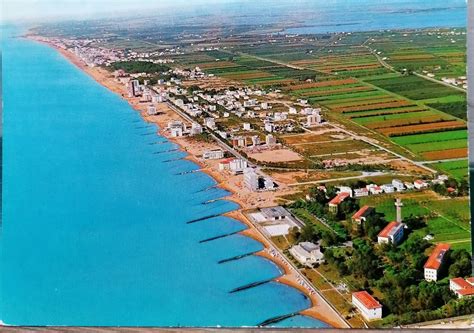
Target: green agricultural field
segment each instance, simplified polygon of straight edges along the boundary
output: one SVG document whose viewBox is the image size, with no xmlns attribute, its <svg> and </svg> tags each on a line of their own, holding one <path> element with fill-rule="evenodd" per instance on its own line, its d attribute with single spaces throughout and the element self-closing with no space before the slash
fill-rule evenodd
<svg viewBox="0 0 474 333">
<path fill-rule="evenodd" d="M 412 75 L 406 76 L 379 80 L 366 80 L 370 83 L 381 88 L 406 97 L 412 99 L 419 100 L 454 95 L 462 95 L 463 93 L 457 90 L 419 77 Z"/>
<path fill-rule="evenodd" d="M 429 166 L 439 170 L 455 178 L 460 179 L 466 178 L 468 175 L 468 161 L 466 158 L 465 160 L 453 161 L 430 164 Z"/>
<path fill-rule="evenodd" d="M 405 145 L 422 143 L 437 142 L 462 139 L 467 140 L 467 130 L 454 130 L 452 131 L 448 131 L 436 133 L 432 133 L 409 135 L 391 138 L 394 142 L 400 145 L 405 146 Z"/>
<path fill-rule="evenodd" d="M 366 125 L 375 122 L 403 119 L 418 118 L 428 117 L 431 116 L 440 115 L 440 113 L 435 111 L 427 110 L 428 111 L 413 112 L 397 113 L 393 114 L 376 116 L 356 118 L 353 118 L 354 121 L 362 125 Z"/>
<path fill-rule="evenodd" d="M 407 107 L 391 108 L 380 110 L 376 110 L 353 112 L 349 112 L 343 113 L 348 117 L 353 119 L 360 118 L 376 116 L 390 115 L 393 114 L 414 113 L 426 111 L 428 109 L 420 106 L 409 106 Z"/>
<path fill-rule="evenodd" d="M 407 148 L 416 153 L 420 153 L 424 152 L 433 151 L 453 149 L 462 148 L 467 148 L 467 140 L 463 139 L 459 139 L 457 140 L 440 141 L 436 142 L 422 143 L 406 145 Z"/>
</svg>

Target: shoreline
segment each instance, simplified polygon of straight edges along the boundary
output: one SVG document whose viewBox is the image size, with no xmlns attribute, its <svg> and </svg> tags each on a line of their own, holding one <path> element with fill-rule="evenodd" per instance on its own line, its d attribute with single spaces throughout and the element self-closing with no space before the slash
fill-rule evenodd
<svg viewBox="0 0 474 333">
<path fill-rule="evenodd" d="M 289 259 L 280 258 L 274 253 L 275 249 L 273 245 L 252 222 L 250 222 L 242 212 L 254 208 L 262 203 L 245 198 L 236 190 L 242 183 L 234 177 L 227 177 L 216 170 L 218 161 L 203 161 L 198 158 L 200 151 L 218 146 L 216 142 L 208 143 L 199 142 L 187 137 L 171 137 L 165 130 L 168 121 L 178 119 L 188 122 L 170 109 L 166 103 L 155 103 L 162 114 L 154 116 L 147 115 L 147 103 L 141 103 L 138 97 L 128 97 L 126 87 L 114 79 L 111 73 L 101 67 L 89 67 L 73 53 L 67 50 L 59 48 L 53 44 L 46 41 L 37 39 L 33 36 L 26 36 L 27 40 L 35 41 L 53 48 L 67 60 L 89 76 L 102 86 L 116 94 L 129 104 L 133 109 L 139 112 L 145 122 L 154 124 L 158 126 L 158 130 L 156 134 L 162 136 L 179 147 L 180 151 L 187 153 L 186 159 L 191 161 L 200 167 L 200 171 L 206 174 L 216 181 L 218 187 L 228 191 L 229 195 L 220 199 L 237 203 L 241 207 L 221 215 L 233 218 L 246 225 L 248 228 L 238 233 L 262 243 L 264 249 L 254 254 L 273 262 L 280 270 L 282 275 L 272 280 L 300 291 L 311 302 L 311 306 L 298 312 L 299 314 L 311 317 L 335 328 L 345 328 L 349 327 L 343 319 L 319 293 L 312 293 L 299 283 L 300 272 L 295 272 L 294 268 L 285 261 Z M 272 204 L 272 197 L 268 194 L 263 203 Z"/>
</svg>

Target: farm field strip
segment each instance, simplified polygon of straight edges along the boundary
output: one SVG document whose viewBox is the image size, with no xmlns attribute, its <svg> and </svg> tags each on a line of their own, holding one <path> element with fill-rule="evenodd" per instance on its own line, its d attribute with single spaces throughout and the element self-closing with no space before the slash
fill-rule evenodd
<svg viewBox="0 0 474 333">
<path fill-rule="evenodd" d="M 459 139 L 457 140 L 441 141 L 435 142 L 423 143 L 407 145 L 407 148 L 411 150 L 416 153 L 423 153 L 427 152 L 445 150 L 463 148 L 467 148 L 467 140 L 463 139 Z"/>
<path fill-rule="evenodd" d="M 430 133 L 409 135 L 400 137 L 396 137 L 392 138 L 393 141 L 400 145 L 418 144 L 421 143 L 437 142 L 453 140 L 463 139 L 467 140 L 467 130 L 454 130 L 452 131 L 448 131 L 437 133 Z"/>
<path fill-rule="evenodd" d="M 462 179 L 467 177 L 468 175 L 468 162 L 467 158 L 464 160 L 444 162 L 440 162 L 431 164 L 429 166 L 437 169 L 458 179 Z"/>
<path fill-rule="evenodd" d="M 430 151 L 428 152 L 422 153 L 422 155 L 425 159 L 430 160 L 437 160 L 450 159 L 467 157 L 468 152 L 467 147 L 465 148 L 460 148 L 445 150 Z"/>
<path fill-rule="evenodd" d="M 442 131 L 452 129 L 466 129 L 466 124 L 462 121 L 455 120 L 453 121 L 445 121 L 433 123 L 414 125 L 407 126 L 389 127 L 378 130 L 383 134 L 390 137 L 395 136 L 402 136 L 410 134 L 420 133 L 425 132 Z"/>
<path fill-rule="evenodd" d="M 362 125 L 364 125 L 379 121 L 387 121 L 399 119 L 404 119 L 417 118 L 418 120 L 423 117 L 427 117 L 436 115 L 440 115 L 441 113 L 435 111 L 429 110 L 415 110 L 417 111 L 405 112 L 395 113 L 379 115 L 369 115 L 358 117 L 351 117 L 354 121 Z"/>
<path fill-rule="evenodd" d="M 413 125 L 430 124 L 434 124 L 440 122 L 447 122 L 453 119 L 449 117 L 444 115 L 437 114 L 437 115 L 428 116 L 421 118 L 416 117 L 408 118 L 401 118 L 397 119 L 376 121 L 364 124 L 368 128 L 378 130 L 380 131 L 386 128 L 400 127 L 404 127 Z"/>
</svg>

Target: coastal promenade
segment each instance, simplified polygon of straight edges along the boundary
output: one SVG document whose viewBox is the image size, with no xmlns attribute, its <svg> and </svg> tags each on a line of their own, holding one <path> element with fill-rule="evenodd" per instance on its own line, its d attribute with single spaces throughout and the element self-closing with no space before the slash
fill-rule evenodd
<svg viewBox="0 0 474 333">
<path fill-rule="evenodd" d="M 336 328 L 344 328 L 351 327 L 335 309 L 312 285 L 290 261 L 275 247 L 270 239 L 255 225 L 246 218 L 242 212 L 246 210 L 275 205 L 276 196 L 273 192 L 257 193 L 252 192 L 243 186 L 242 181 L 231 175 L 225 175 L 217 170 L 217 164 L 212 161 L 203 161 L 198 158 L 206 149 L 214 149 L 218 146 L 227 150 L 239 158 L 240 154 L 213 135 L 214 143 L 193 142 L 191 138 L 181 137 L 172 139 L 164 129 L 169 121 L 179 119 L 192 122 L 192 119 L 167 103 L 162 103 L 157 107 L 164 113 L 159 116 L 148 116 L 146 112 L 146 103 L 141 103 L 137 97 L 128 97 L 126 87 L 115 80 L 109 72 L 104 69 L 96 67 L 89 67 L 71 52 L 48 44 L 53 47 L 71 62 L 94 78 L 97 82 L 116 93 L 129 102 L 132 107 L 141 113 L 142 117 L 147 121 L 158 125 L 160 129 L 160 134 L 167 137 L 170 141 L 179 145 L 181 149 L 189 154 L 187 159 L 191 160 L 201 167 L 200 171 L 207 173 L 217 181 L 218 185 L 232 193 L 226 200 L 233 201 L 240 205 L 241 209 L 225 214 L 243 222 L 250 228 L 240 233 L 246 236 L 256 239 L 264 245 L 264 249 L 256 254 L 272 261 L 281 268 L 284 274 L 275 280 L 280 283 L 285 284 L 299 290 L 311 300 L 312 307 L 297 313 L 289 314 L 286 318 L 299 314 L 306 315 L 322 321 Z M 285 195 L 294 191 L 286 186 L 281 186 L 279 191 Z"/>
</svg>

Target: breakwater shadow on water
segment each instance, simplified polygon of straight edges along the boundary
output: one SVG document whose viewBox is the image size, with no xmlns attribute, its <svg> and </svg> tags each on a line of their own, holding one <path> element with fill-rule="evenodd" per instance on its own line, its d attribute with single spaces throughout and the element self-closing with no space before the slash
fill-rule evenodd
<svg viewBox="0 0 474 333">
<path fill-rule="evenodd" d="M 216 263 L 221 264 L 222 264 L 234 261 L 250 256 L 254 255 L 259 252 L 261 251 L 259 249 L 258 251 L 254 251 L 239 255 L 235 256 L 225 259 L 220 260 Z"/>
<path fill-rule="evenodd" d="M 186 224 L 191 224 L 207 220 L 213 218 L 221 216 L 223 214 L 212 214 L 214 215 L 210 215 L 195 219 L 191 220 L 186 222 Z"/>
<path fill-rule="evenodd" d="M 199 243 L 205 243 L 216 240 L 231 236 L 238 234 L 244 230 L 246 228 L 229 233 L 217 236 L 212 237 L 202 240 L 199 241 Z"/>
<path fill-rule="evenodd" d="M 259 324 L 255 326 L 260 327 L 264 327 L 268 326 L 272 324 L 275 324 L 284 320 L 300 315 L 300 313 L 299 312 L 296 312 L 288 314 L 274 317 L 273 317 L 262 322 Z"/>
<path fill-rule="evenodd" d="M 272 279 L 268 279 L 261 281 L 253 282 L 233 289 L 228 293 L 235 293 L 243 291 L 257 287 L 270 282 L 274 280 L 273 277 Z"/>
<path fill-rule="evenodd" d="M 157 141 L 149 143 L 147 144 L 150 145 L 157 145 L 169 143 L 171 142 L 167 140 L 162 140 L 164 141 Z"/>
</svg>

